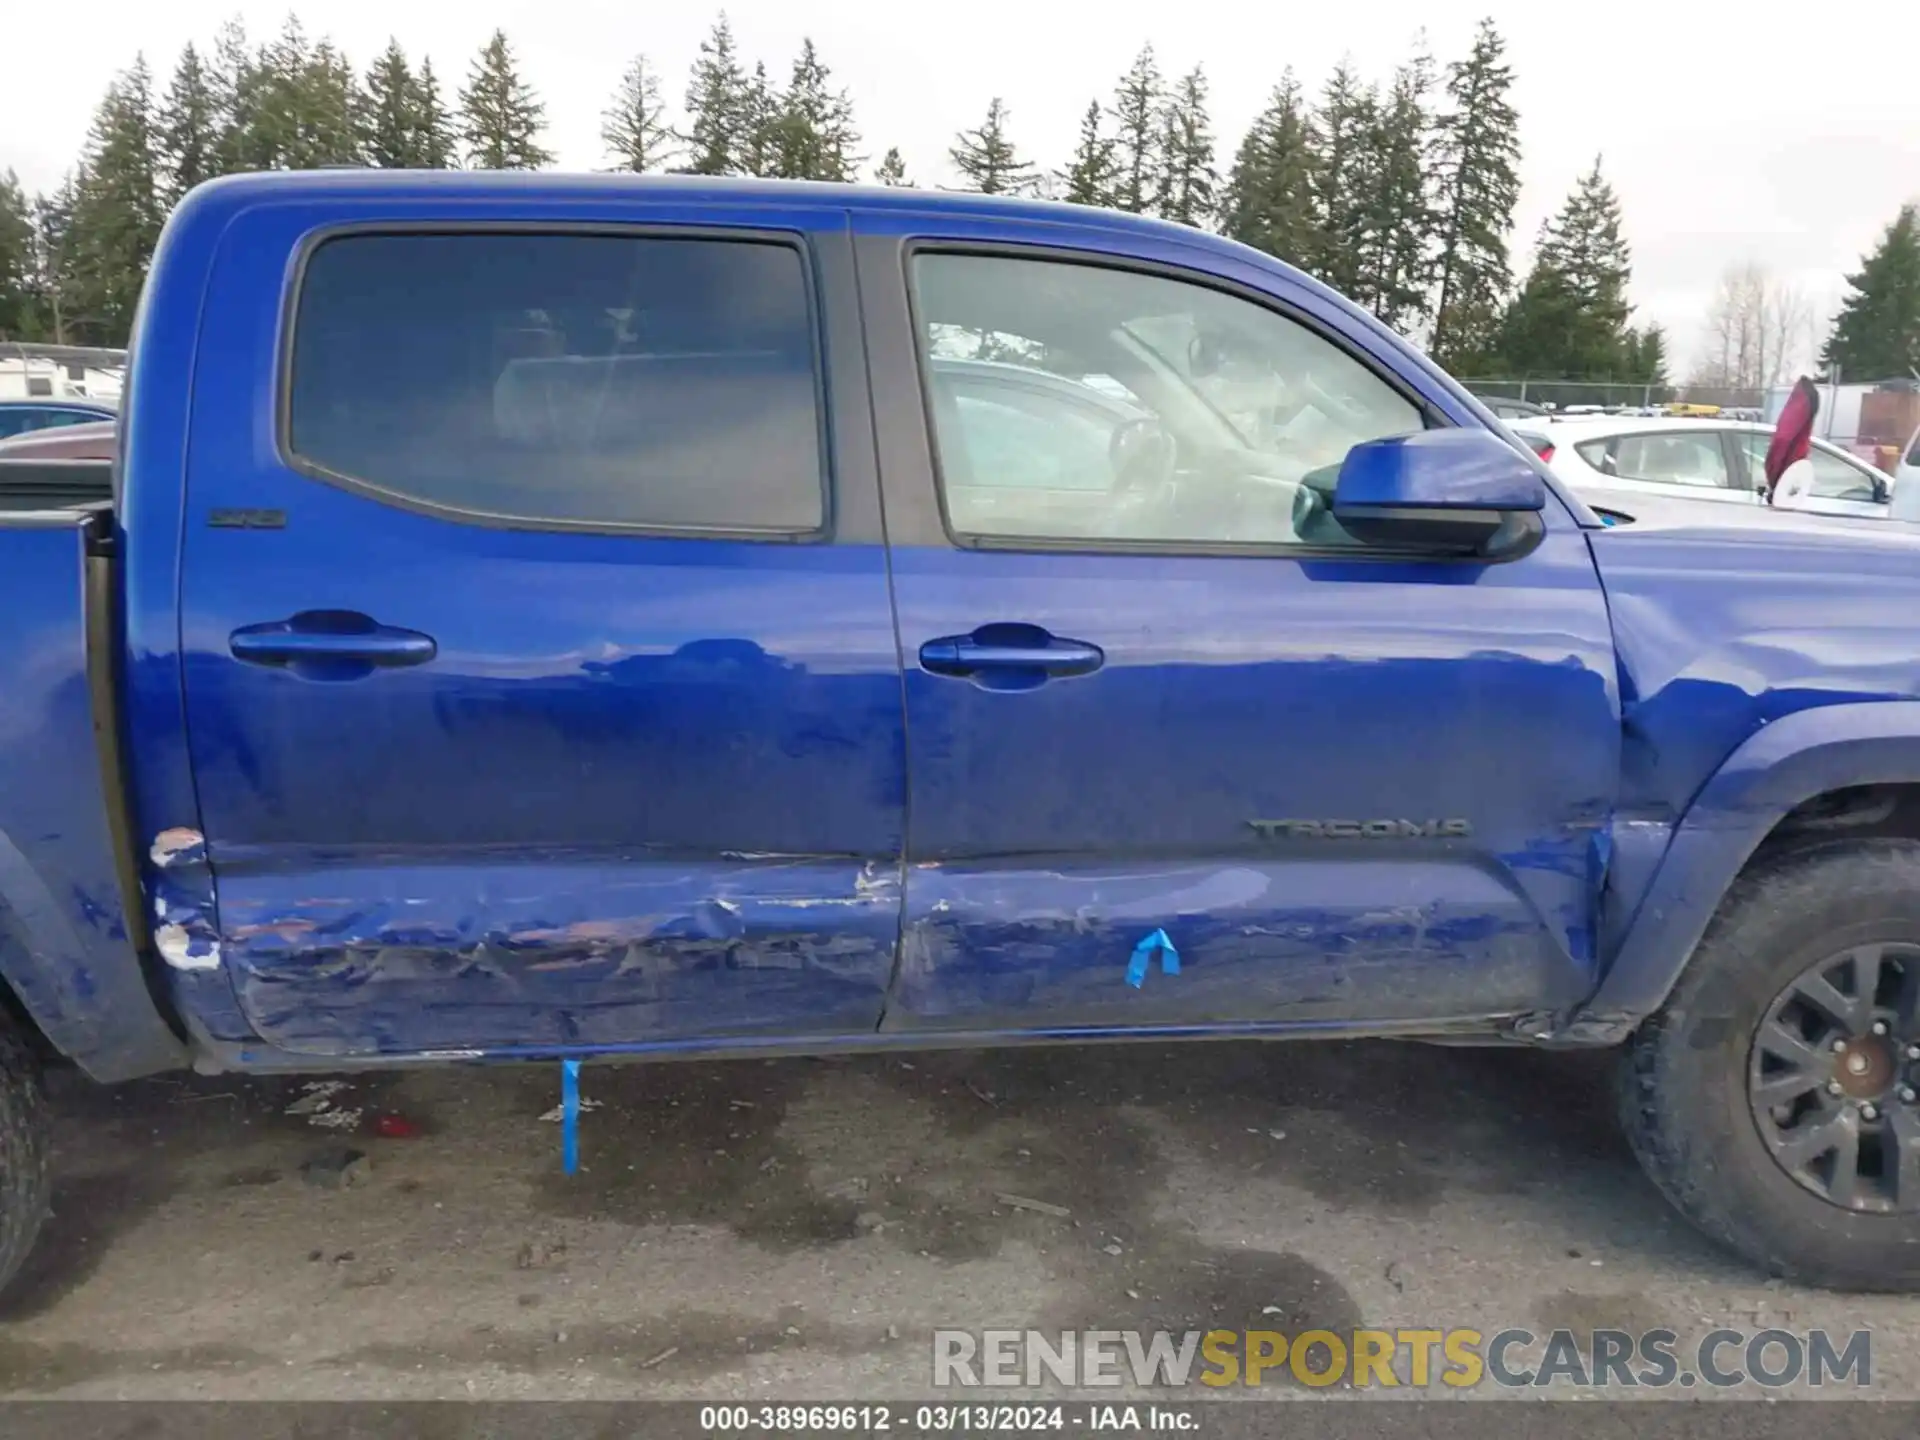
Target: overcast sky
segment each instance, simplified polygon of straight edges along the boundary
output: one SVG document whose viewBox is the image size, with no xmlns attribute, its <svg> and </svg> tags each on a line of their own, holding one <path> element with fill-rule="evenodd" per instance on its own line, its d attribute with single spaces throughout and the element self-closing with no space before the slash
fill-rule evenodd
<svg viewBox="0 0 1920 1440">
<path fill-rule="evenodd" d="M 867 152 L 898 144 L 916 181 L 948 181 L 952 132 L 977 123 L 993 94 L 1005 97 L 1021 151 L 1051 168 L 1064 162 L 1088 99 L 1106 95 L 1143 41 L 1152 41 L 1168 74 L 1206 66 L 1222 165 L 1287 64 L 1314 90 L 1345 53 L 1368 75 L 1385 78 L 1423 29 L 1442 63 L 1466 51 L 1476 19 L 1490 10 L 1509 42 L 1524 149 L 1517 269 L 1539 225 L 1598 152 L 1623 201 L 1640 320 L 1664 324 L 1683 363 L 1692 355 L 1717 277 L 1731 263 L 1755 260 L 1802 289 L 1823 316 L 1837 307 L 1847 273 L 1904 201 L 1920 196 L 1920 3 L 1835 4 L 1772 12 L 1763 6 L 1618 0 L 1599 6 L 1396 0 L 1279 4 L 1231 0 L 972 1 L 951 7 L 861 0 L 732 0 L 726 7 L 745 55 L 782 78 L 803 33 L 851 93 Z M 600 166 L 599 116 L 628 58 L 642 50 L 661 68 L 676 113 L 688 66 L 718 7 L 577 1 L 476 4 L 437 0 L 319 0 L 298 10 L 310 35 L 329 35 L 363 67 L 392 34 L 456 85 L 494 26 L 504 27 L 548 107 L 549 143 L 570 170 Z M 0 158 L 31 189 L 55 185 L 81 147 L 92 109 L 113 72 L 144 50 L 161 88 L 182 43 L 208 44 L 222 20 L 238 13 L 258 40 L 281 26 L 287 6 L 228 0 L 95 0 L 83 7 L 27 2 L 7 6 Z"/>
</svg>

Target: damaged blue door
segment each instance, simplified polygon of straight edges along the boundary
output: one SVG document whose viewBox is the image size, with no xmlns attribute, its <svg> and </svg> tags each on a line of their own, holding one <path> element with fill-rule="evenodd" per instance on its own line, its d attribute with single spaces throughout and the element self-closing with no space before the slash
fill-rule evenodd
<svg viewBox="0 0 1920 1440">
<path fill-rule="evenodd" d="M 1334 523 L 1327 503 L 1341 458 L 1359 441 L 1475 420 L 1445 388 L 1323 293 L 1212 246 L 1108 227 L 968 225 L 927 234 L 922 217 L 889 213 L 856 218 L 907 694 L 911 792 L 903 947 L 888 1030 L 1108 1029 L 1485 1019 L 1571 1002 L 1591 988 L 1593 897 L 1618 762 L 1618 711 L 1607 612 L 1583 533 L 1556 503 L 1533 547 L 1499 565 L 1372 549 Z M 1154 955 L 1161 930 L 1178 956 L 1178 970 Z"/>
<path fill-rule="evenodd" d="M 787 204 L 729 211 L 725 230 L 666 201 L 573 197 L 560 188 L 515 193 L 511 229 L 493 224 L 485 203 L 329 199 L 246 210 L 225 231 L 202 330 L 185 517 L 183 640 L 192 760 L 217 893 L 219 953 L 239 1014 L 197 1018 L 304 1053 L 591 1050 L 763 1035 L 871 1032 L 896 955 L 905 790 L 901 699 L 865 397 L 836 401 L 830 374 L 862 372 L 844 213 Z"/>
</svg>

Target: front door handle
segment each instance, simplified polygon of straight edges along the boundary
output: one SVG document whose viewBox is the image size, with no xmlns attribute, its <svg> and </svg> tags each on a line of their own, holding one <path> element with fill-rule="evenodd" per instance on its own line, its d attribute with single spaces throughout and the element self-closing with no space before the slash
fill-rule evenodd
<svg viewBox="0 0 1920 1440">
<path fill-rule="evenodd" d="M 921 667 L 932 674 L 969 680 L 983 688 L 1002 690 L 1032 689 L 1050 679 L 1089 675 L 1104 665 L 1105 654 L 1099 647 L 1079 640 L 1055 637 L 1038 625 L 997 623 L 983 626 L 968 634 L 943 637 L 925 642 L 918 651 Z"/>
<path fill-rule="evenodd" d="M 432 637 L 416 631 L 383 625 L 364 615 L 348 611 L 306 611 L 285 620 L 251 625 L 234 631 L 230 637 L 230 653 L 243 662 L 311 672 L 318 678 L 347 678 L 378 668 L 396 668 L 422 664 L 435 658 L 437 646 Z"/>
</svg>

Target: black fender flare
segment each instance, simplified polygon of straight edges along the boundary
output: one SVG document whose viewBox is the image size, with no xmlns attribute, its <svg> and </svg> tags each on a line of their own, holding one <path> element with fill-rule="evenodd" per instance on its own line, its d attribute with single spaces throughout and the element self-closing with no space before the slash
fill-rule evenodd
<svg viewBox="0 0 1920 1440">
<path fill-rule="evenodd" d="M 1662 1004 L 1694 952 L 1731 884 L 1778 822 L 1800 804 L 1833 790 L 1875 784 L 1920 783 L 1920 701 L 1875 701 L 1810 707 L 1767 724 L 1737 747 L 1701 789 L 1676 828 L 1597 991 L 1571 1020 L 1570 1031 L 1617 1039 Z"/>
</svg>

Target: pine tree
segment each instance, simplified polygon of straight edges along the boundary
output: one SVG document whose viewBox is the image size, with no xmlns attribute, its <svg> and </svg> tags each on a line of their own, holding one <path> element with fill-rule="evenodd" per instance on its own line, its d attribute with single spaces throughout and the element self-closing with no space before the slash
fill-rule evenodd
<svg viewBox="0 0 1920 1440">
<path fill-rule="evenodd" d="M 623 75 L 611 106 L 603 116 L 601 139 L 616 170 L 643 173 L 662 169 L 673 149 L 673 133 L 664 120 L 665 106 L 661 99 L 657 74 L 650 68 L 644 55 L 636 56 Z"/>
<path fill-rule="evenodd" d="M 1823 350 L 1822 362 L 1829 367 L 1839 367 L 1842 375 L 1862 379 L 1908 378 L 1920 371 L 1920 203 L 1904 205 L 1873 251 L 1864 257 L 1859 271 L 1846 277 L 1851 293 L 1844 300 L 1832 333 Z"/>
<path fill-rule="evenodd" d="M 1298 81 L 1290 67 L 1242 141 L 1226 189 L 1222 218 L 1224 232 L 1232 238 L 1297 264 L 1305 264 L 1314 253 L 1318 236 L 1315 179 L 1317 141 L 1303 103 Z"/>
<path fill-rule="evenodd" d="M 780 175 L 780 123 L 782 115 L 782 100 L 769 78 L 763 62 L 757 62 L 740 95 L 735 145 L 734 172 L 756 177 L 773 177 Z"/>
<path fill-rule="evenodd" d="M 1006 131 L 1008 111 L 1001 98 L 993 97 L 981 126 L 960 133 L 948 155 L 966 183 L 963 187 L 986 195 L 1021 194 L 1030 190 L 1035 182 L 1035 171 L 1029 163 L 1020 159 Z"/>
<path fill-rule="evenodd" d="M 56 192 L 36 196 L 33 203 L 35 288 L 41 307 L 41 329 L 55 343 L 66 343 L 69 338 L 65 320 L 70 311 L 65 296 L 76 289 L 71 240 L 73 214 L 78 201 L 81 172 L 69 172 Z"/>
<path fill-rule="evenodd" d="M 1164 88 L 1151 44 L 1143 47 L 1117 87 L 1109 112 L 1117 130 L 1112 143 L 1115 177 L 1106 202 L 1118 209 L 1143 214 L 1152 202 L 1161 166 Z"/>
<path fill-rule="evenodd" d="M 430 60 L 423 58 L 415 84 L 415 106 L 416 118 L 414 142 L 421 168 L 444 169 L 457 167 L 459 138 L 454 117 L 446 107 Z"/>
<path fill-rule="evenodd" d="M 1384 104 L 1378 110 L 1369 140 L 1371 182 L 1363 209 L 1364 283 L 1373 312 L 1386 324 L 1406 333 L 1428 315 L 1436 223 L 1428 163 L 1432 124 L 1430 99 L 1433 83 L 1433 61 L 1422 49 L 1397 70 Z"/>
<path fill-rule="evenodd" d="M 1560 213 L 1547 223 L 1546 243 L 1542 246 L 1537 260 L 1556 271 L 1580 308 L 1584 325 L 1590 329 L 1594 360 L 1611 360 L 1625 337 L 1632 308 L 1626 297 L 1632 266 L 1618 195 L 1604 178 L 1601 158 L 1596 156 L 1592 170 L 1582 177 Z"/>
<path fill-rule="evenodd" d="M 237 20 L 224 27 L 216 47 L 217 66 L 225 92 L 228 125 L 222 163 L 227 170 L 262 170 L 286 167 L 293 125 L 293 100 L 288 92 L 298 87 L 298 77 L 287 73 L 304 69 L 306 45 L 297 21 L 291 18 L 273 43 L 249 50 L 246 34 Z"/>
<path fill-rule="evenodd" d="M 161 228 L 162 210 L 150 73 L 143 57 L 114 80 L 96 113 L 72 203 L 72 212 L 62 250 L 60 286 L 66 301 L 65 327 L 96 343 L 116 344 L 125 342 L 143 280 Z"/>
<path fill-rule="evenodd" d="M 221 172 L 220 151 L 223 123 L 220 98 L 214 78 L 191 42 L 184 47 L 157 117 L 156 143 L 163 174 L 161 189 L 164 203 L 170 208 L 195 186 Z"/>
<path fill-rule="evenodd" d="M 1635 339 L 1628 325 L 1631 309 L 1625 296 L 1632 269 L 1618 202 L 1597 161 L 1557 213 L 1543 225 L 1529 277 L 1503 317 L 1499 343 L 1501 368 L 1529 377 L 1602 380 L 1638 378 Z"/>
<path fill-rule="evenodd" d="M 257 80 L 255 59 L 243 25 L 237 18 L 224 23 L 217 35 L 208 77 L 216 115 L 215 172 L 228 173 L 248 167 L 248 153 L 257 105 Z"/>
<path fill-rule="evenodd" d="M 1114 202 L 1114 186 L 1117 176 L 1115 141 L 1104 133 L 1102 108 L 1099 100 L 1092 100 L 1083 115 L 1078 140 L 1069 167 L 1058 176 L 1061 198 L 1070 203 L 1095 206 L 1111 206 Z"/>
<path fill-rule="evenodd" d="M 363 165 L 365 161 L 360 141 L 359 117 L 364 107 L 356 74 L 347 56 L 326 39 L 315 45 L 299 85 L 303 114 L 290 159 L 295 168 L 320 168 Z"/>
<path fill-rule="evenodd" d="M 418 116 L 417 80 L 398 40 L 390 38 L 387 47 L 368 69 L 363 88 L 364 102 L 361 119 L 362 143 L 367 164 L 380 168 L 418 168 L 422 163 L 417 142 Z"/>
<path fill-rule="evenodd" d="M 12 169 L 0 173 L 0 340 L 39 339 L 41 327 L 38 311 L 38 272 L 36 236 L 31 204 Z"/>
<path fill-rule="evenodd" d="M 505 33 L 497 29 L 470 69 L 468 82 L 460 95 L 461 129 L 469 165 L 488 170 L 533 170 L 552 163 L 554 156 L 538 142 L 544 123 L 544 107 L 529 84 L 519 76 Z"/>
<path fill-rule="evenodd" d="M 874 171 L 874 183 L 891 188 L 913 188 L 913 183 L 907 176 L 903 159 L 897 147 L 889 147 Z"/>
<path fill-rule="evenodd" d="M 830 71 L 820 60 L 811 38 L 804 38 L 787 87 L 781 98 L 774 128 L 775 174 L 781 178 L 848 182 L 855 177 L 860 160 L 854 151 L 859 139 L 854 128 L 851 103 L 844 91 L 832 89 Z"/>
<path fill-rule="evenodd" d="M 692 70 L 685 102 L 689 126 L 683 138 L 689 151 L 686 173 L 713 176 L 738 173 L 740 153 L 747 139 L 747 78 L 740 64 L 729 20 L 723 10 L 717 18 L 707 38 L 702 41 Z"/>
<path fill-rule="evenodd" d="M 1665 331 L 1654 323 L 1641 330 L 1628 329 L 1625 339 L 1625 374 L 1623 378 L 1658 391 L 1667 389 L 1671 383 L 1667 368 Z"/>
<path fill-rule="evenodd" d="M 1504 59 L 1505 45 L 1491 19 L 1481 21 L 1470 56 L 1448 66 L 1448 107 L 1436 123 L 1436 190 L 1439 219 L 1435 263 L 1437 284 L 1429 349 L 1438 362 L 1459 371 L 1484 355 L 1493 340 L 1501 303 L 1512 282 L 1507 244 L 1519 191 L 1518 118 L 1508 98 L 1514 76 Z"/>
<path fill-rule="evenodd" d="M 222 35 L 221 63 L 223 81 L 230 77 L 233 130 L 225 169 L 305 169 L 364 164 L 361 136 L 365 105 L 349 60 L 329 41 L 310 43 L 297 19 L 290 17 L 276 39 L 252 57 L 228 54 L 228 41 L 241 46 L 245 40 L 235 26 Z"/>
<path fill-rule="evenodd" d="M 413 70 L 397 41 L 390 40 L 386 49 L 369 68 L 360 95 L 360 128 L 362 153 L 365 163 L 382 168 L 437 169 L 451 166 L 456 142 L 429 61 L 423 61 L 418 73 Z"/>
<path fill-rule="evenodd" d="M 1219 181 L 1207 104 L 1207 85 L 1202 67 L 1197 66 L 1176 84 L 1166 103 L 1162 124 L 1160 164 L 1153 209 L 1163 218 L 1194 226 L 1205 226 L 1217 210 Z"/>
<path fill-rule="evenodd" d="M 1379 100 L 1373 87 L 1362 84 L 1350 61 L 1343 59 L 1327 82 L 1314 120 L 1319 139 L 1319 161 L 1314 170 L 1316 233 L 1307 258 L 1308 270 L 1364 307 L 1373 308 L 1378 298 L 1368 260 L 1372 199 L 1380 183 L 1377 152 L 1373 144 L 1379 123 Z"/>
</svg>

